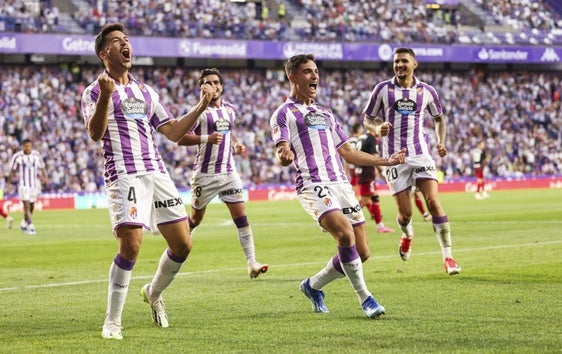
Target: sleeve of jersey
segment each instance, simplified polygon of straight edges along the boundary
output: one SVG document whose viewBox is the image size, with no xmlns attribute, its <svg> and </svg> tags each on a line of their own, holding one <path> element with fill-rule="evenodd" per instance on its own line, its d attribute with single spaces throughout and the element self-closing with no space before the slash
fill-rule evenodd
<svg viewBox="0 0 562 354">
<path fill-rule="evenodd" d="M 443 113 L 443 109 L 441 105 L 439 97 L 435 89 L 428 85 L 425 88 L 429 95 L 428 105 L 427 108 L 429 112 L 432 117 L 436 117 L 442 115 Z"/>
<path fill-rule="evenodd" d="M 381 96 L 381 92 L 385 86 L 384 83 L 378 83 L 374 88 L 371 94 L 370 98 L 362 112 L 364 114 L 371 117 L 376 117 L 381 108 L 381 102 L 382 104 Z"/>
<path fill-rule="evenodd" d="M 284 105 L 283 108 L 280 108 L 274 112 L 270 120 L 271 135 L 275 145 L 282 141 L 290 142 L 289 131 L 287 121 L 287 110 Z"/>
<path fill-rule="evenodd" d="M 87 87 L 84 91 L 82 95 L 81 102 L 81 111 L 85 125 L 87 125 L 89 121 L 95 110 L 97 100 L 99 96 L 99 86 L 96 84 L 92 84 Z"/>
<path fill-rule="evenodd" d="M 157 130 L 160 126 L 165 124 L 169 122 L 174 119 L 175 119 L 171 112 L 164 106 L 163 106 L 157 97 L 153 102 L 154 112 L 150 118 L 150 124 Z"/>
<path fill-rule="evenodd" d="M 334 129 L 332 130 L 332 134 L 335 146 L 338 148 L 349 140 L 349 139 L 348 135 L 344 132 L 339 123 L 335 118 L 333 114 L 331 114 L 331 118 Z"/>
</svg>

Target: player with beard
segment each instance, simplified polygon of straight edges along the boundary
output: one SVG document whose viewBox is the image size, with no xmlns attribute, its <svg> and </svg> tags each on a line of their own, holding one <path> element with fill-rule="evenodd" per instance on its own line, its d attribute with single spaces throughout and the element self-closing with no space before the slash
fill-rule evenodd
<svg viewBox="0 0 562 354">
<path fill-rule="evenodd" d="M 226 204 L 237 230 L 239 242 L 245 254 L 250 278 L 255 278 L 268 270 L 268 265 L 256 262 L 253 233 L 246 214 L 242 181 L 236 169 L 233 153 L 241 154 L 246 151 L 246 147 L 232 133 L 236 116 L 236 107 L 223 99 L 223 79 L 219 70 L 215 68 L 208 68 L 201 71 L 199 79 L 199 85 L 213 87 L 214 95 L 208 107 L 198 119 L 190 131 L 179 140 L 178 144 L 188 146 L 197 144 L 197 151 L 191 181 L 191 209 L 188 221 L 192 232 L 202 221 L 205 214 L 207 205 L 217 196 Z"/>
<path fill-rule="evenodd" d="M 423 126 L 423 119 L 426 111 L 433 117 L 437 138 L 436 150 L 441 158 L 448 154 L 445 146 L 446 134 L 446 119 L 436 90 L 430 85 L 415 78 L 414 71 L 418 65 L 414 51 L 409 48 L 397 48 L 394 53 L 393 69 L 395 74 L 393 78 L 379 83 L 375 86 L 363 111 L 365 127 L 383 137 L 382 156 L 389 156 L 395 152 L 406 148 L 406 162 L 401 165 L 385 168 L 385 178 L 393 195 L 398 208 L 397 222 L 402 232 L 398 255 L 405 261 L 410 257 L 411 245 L 414 234 L 412 223 L 412 206 L 410 194 L 413 186 L 417 186 L 423 195 L 432 218 L 433 229 L 441 247 L 445 271 L 450 275 L 458 274 L 462 268 L 452 259 L 452 245 L 449 220 L 438 198 L 438 182 L 436 164 L 431 153 L 431 148 L 424 135 Z"/>
</svg>

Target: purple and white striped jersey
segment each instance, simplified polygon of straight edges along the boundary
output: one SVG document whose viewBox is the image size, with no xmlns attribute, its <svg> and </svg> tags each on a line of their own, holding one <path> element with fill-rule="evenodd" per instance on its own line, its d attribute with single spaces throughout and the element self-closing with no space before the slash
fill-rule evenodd
<svg viewBox="0 0 562 354">
<path fill-rule="evenodd" d="M 348 181 L 342 162 L 337 150 L 342 145 L 350 139 L 342 129 L 331 111 L 315 103 L 308 106 L 304 105 L 289 96 L 284 103 L 274 112 L 270 120 L 270 125 L 274 144 L 284 141 L 288 142 L 295 156 L 294 162 L 297 172 L 295 184 L 297 193 L 311 183 L 320 183 Z"/>
<path fill-rule="evenodd" d="M 136 80 L 130 73 L 128 85 L 124 86 L 117 83 L 108 107 L 108 122 L 107 129 L 101 140 L 105 161 L 104 165 L 105 169 L 104 178 L 106 186 L 115 181 L 122 175 L 138 175 L 157 171 L 168 174 L 154 141 L 154 133 L 160 126 L 175 118 L 161 103 L 158 94 L 150 87 Z M 87 87 L 82 95 L 81 108 L 86 126 L 93 115 L 100 92 L 99 84 L 96 80 Z"/>
<path fill-rule="evenodd" d="M 190 133 L 198 135 L 208 135 L 214 132 L 218 132 L 223 134 L 223 139 L 220 145 L 210 143 L 202 143 L 197 146 L 197 152 L 194 167 L 194 174 L 208 174 L 229 173 L 233 171 L 234 165 L 232 150 L 232 131 L 235 119 L 235 106 L 223 100 L 221 107 L 216 107 L 209 105 L 203 113 L 199 117 L 195 125 L 191 128 Z"/>
<path fill-rule="evenodd" d="M 38 151 L 32 149 L 29 154 L 25 154 L 23 151 L 19 151 L 13 154 L 10 163 L 10 171 L 17 171 L 19 178 L 18 185 L 25 188 L 40 189 L 41 185 L 39 178 L 41 171 L 45 166 L 43 159 Z"/>
<path fill-rule="evenodd" d="M 444 113 L 436 90 L 428 84 L 414 77 L 414 85 L 409 88 L 403 88 L 397 85 L 395 76 L 394 78 L 379 83 L 374 87 L 370 99 L 362 112 L 368 116 L 382 118 L 383 122 L 390 122 L 392 126 L 388 135 L 382 139 L 382 157 L 388 157 L 393 153 L 407 147 L 406 156 L 431 155 L 431 148 L 424 134 L 423 121 L 426 110 L 433 118 Z"/>
</svg>

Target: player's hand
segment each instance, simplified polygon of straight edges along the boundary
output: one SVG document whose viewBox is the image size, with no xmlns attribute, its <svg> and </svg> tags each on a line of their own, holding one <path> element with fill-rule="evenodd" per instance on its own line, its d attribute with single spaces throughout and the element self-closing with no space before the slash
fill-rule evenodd
<svg viewBox="0 0 562 354">
<path fill-rule="evenodd" d="M 210 103 L 214 96 L 216 92 L 216 89 L 209 83 L 207 83 L 200 86 L 200 100 L 207 105 Z"/>
<path fill-rule="evenodd" d="M 217 144 L 217 145 L 221 144 L 221 143 L 223 139 L 223 134 L 218 132 L 214 132 L 208 135 L 208 142 L 213 144 Z"/>
<path fill-rule="evenodd" d="M 389 158 L 389 165 L 394 165 L 401 164 L 405 162 L 406 154 L 406 148 L 392 154 Z"/>
<path fill-rule="evenodd" d="M 241 154 L 245 152 L 246 150 L 246 146 L 243 144 L 239 142 L 237 142 L 233 145 L 234 151 L 234 153 L 239 154 Z"/>
<path fill-rule="evenodd" d="M 100 89 L 101 94 L 109 96 L 111 96 L 111 95 L 115 89 L 115 82 L 112 78 L 108 76 L 106 72 L 104 72 L 98 76 L 98 82 Z"/>
<path fill-rule="evenodd" d="M 282 166 L 287 166 L 294 162 L 294 154 L 290 149 L 288 145 L 283 145 L 278 147 L 276 152 L 277 158 L 277 159 Z"/>
<path fill-rule="evenodd" d="M 382 136 L 386 136 L 389 134 L 391 126 L 393 125 L 389 122 L 383 122 L 382 124 L 377 127 L 381 128 L 376 130 L 378 130 L 378 135 L 382 137 Z"/>
<path fill-rule="evenodd" d="M 447 151 L 446 147 L 442 144 L 440 143 L 436 145 L 436 147 L 437 151 L 440 157 L 442 157 L 446 156 L 448 151 Z"/>
</svg>

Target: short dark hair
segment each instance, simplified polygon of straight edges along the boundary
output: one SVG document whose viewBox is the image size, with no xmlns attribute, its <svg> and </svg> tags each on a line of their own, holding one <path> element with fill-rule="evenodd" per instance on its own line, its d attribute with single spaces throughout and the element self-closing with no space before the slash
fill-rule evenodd
<svg viewBox="0 0 562 354">
<path fill-rule="evenodd" d="M 412 50 L 414 49 L 403 47 L 398 47 L 400 48 L 396 48 L 394 52 L 395 55 L 404 53 L 409 54 L 415 59 L 416 57 L 415 52 Z"/>
<path fill-rule="evenodd" d="M 202 70 L 201 70 L 199 78 L 199 84 L 200 86 L 203 85 L 205 77 L 211 75 L 217 75 L 219 78 L 220 84 L 223 85 L 223 79 L 219 69 L 215 68 L 207 68 Z"/>
<path fill-rule="evenodd" d="M 313 54 L 299 54 L 293 56 L 287 60 L 284 66 L 287 77 L 289 77 L 295 70 L 297 68 L 302 64 L 315 60 L 315 58 Z"/>
<path fill-rule="evenodd" d="M 126 34 L 126 31 L 124 25 L 120 23 L 110 23 L 103 26 L 103 27 L 95 39 L 95 53 L 99 58 L 99 53 L 103 50 L 106 44 L 106 36 L 110 33 L 114 31 L 118 31 L 122 32 Z"/>
<path fill-rule="evenodd" d="M 355 134 L 356 134 L 361 131 L 362 125 L 361 123 L 356 123 L 352 125 L 352 133 Z"/>
<path fill-rule="evenodd" d="M 27 139 L 22 140 L 21 145 L 23 145 L 27 143 L 31 143 L 31 140 L 29 138 L 25 138 Z"/>
</svg>

